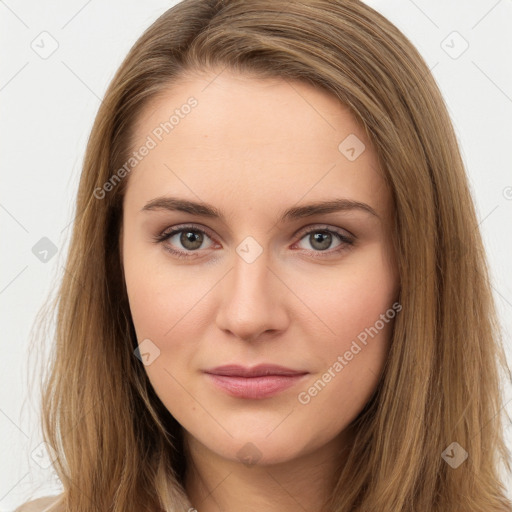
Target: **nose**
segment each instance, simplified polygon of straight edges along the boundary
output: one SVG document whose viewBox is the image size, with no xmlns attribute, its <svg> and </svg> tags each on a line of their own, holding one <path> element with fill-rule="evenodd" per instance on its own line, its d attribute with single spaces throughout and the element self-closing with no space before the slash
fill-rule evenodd
<svg viewBox="0 0 512 512">
<path fill-rule="evenodd" d="M 250 341 L 258 340 L 275 335 L 286 330 L 289 320 L 288 305 L 292 294 L 285 284 L 284 279 L 269 267 L 268 259 L 265 251 L 254 261 L 250 264 L 236 254 L 234 266 L 222 281 L 222 284 L 217 291 L 220 295 L 216 321 L 218 328 L 241 340 Z"/>
</svg>

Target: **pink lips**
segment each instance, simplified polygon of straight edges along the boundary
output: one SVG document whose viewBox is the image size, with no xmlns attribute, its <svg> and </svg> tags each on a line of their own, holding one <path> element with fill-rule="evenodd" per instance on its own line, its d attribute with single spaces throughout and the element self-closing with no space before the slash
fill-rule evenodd
<svg viewBox="0 0 512 512">
<path fill-rule="evenodd" d="M 204 371 L 215 385 L 232 396 L 240 398 L 257 399 L 261 399 L 269 397 L 282 391 L 294 385 L 305 376 L 308 372 L 295 370 L 275 365 L 263 364 L 251 368 L 235 365 L 227 365 L 214 368 Z"/>
</svg>

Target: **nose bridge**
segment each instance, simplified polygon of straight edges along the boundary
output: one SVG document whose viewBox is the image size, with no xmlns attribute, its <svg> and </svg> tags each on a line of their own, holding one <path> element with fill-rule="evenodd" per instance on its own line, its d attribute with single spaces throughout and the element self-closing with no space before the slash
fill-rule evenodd
<svg viewBox="0 0 512 512">
<path fill-rule="evenodd" d="M 241 299 L 249 298 L 253 295 L 256 299 L 258 294 L 264 293 L 264 291 L 269 285 L 269 277 L 272 275 L 268 267 L 270 262 L 268 251 L 264 251 L 254 259 L 246 259 L 239 254 L 239 250 L 237 250 L 237 256 L 234 262 L 234 267 L 231 278 L 234 291 L 237 296 Z"/>
<path fill-rule="evenodd" d="M 235 304 L 239 314 L 243 314 L 246 318 L 251 311 L 260 315 L 264 315 L 266 307 L 275 299 L 275 277 L 269 269 L 270 261 L 269 253 L 267 250 L 263 251 L 258 255 L 254 255 L 254 247 L 249 246 L 249 251 L 245 253 L 241 252 L 244 246 L 237 248 L 237 254 L 234 261 L 234 268 L 230 278 L 230 291 L 228 295 Z"/>
<path fill-rule="evenodd" d="M 264 236 L 262 233 L 257 239 L 252 236 L 246 236 L 235 248 L 236 254 L 234 257 L 234 268 L 230 280 L 231 280 L 232 292 L 237 298 L 243 302 L 247 300 L 257 300 L 259 295 L 268 292 L 267 288 L 272 286 L 272 277 L 274 277 L 268 268 L 272 263 L 272 259 L 268 244 L 262 241 Z"/>
</svg>

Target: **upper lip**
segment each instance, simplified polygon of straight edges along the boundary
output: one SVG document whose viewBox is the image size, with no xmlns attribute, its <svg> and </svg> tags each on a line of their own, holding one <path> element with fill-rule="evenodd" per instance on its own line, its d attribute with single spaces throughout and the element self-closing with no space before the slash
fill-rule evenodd
<svg viewBox="0 0 512 512">
<path fill-rule="evenodd" d="M 254 377 L 276 375 L 289 376 L 306 374 L 306 371 L 296 370 L 277 365 L 269 364 L 261 364 L 253 367 L 246 367 L 239 365 L 225 365 L 206 370 L 205 373 L 227 376 Z"/>
</svg>

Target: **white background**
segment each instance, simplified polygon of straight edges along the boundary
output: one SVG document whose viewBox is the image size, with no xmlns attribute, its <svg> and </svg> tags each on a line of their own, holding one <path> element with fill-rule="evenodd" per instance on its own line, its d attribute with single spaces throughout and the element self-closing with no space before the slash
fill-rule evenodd
<svg viewBox="0 0 512 512">
<path fill-rule="evenodd" d="M 176 1 L 123 1 L 73 0 L 48 2 L 0 0 L 0 41 L 3 54 L 0 69 L 0 126 L 1 156 L 0 221 L 2 241 L 0 287 L 2 357 L 0 363 L 0 511 L 12 510 L 32 494 L 39 496 L 57 493 L 61 488 L 52 481 L 51 469 L 41 469 L 30 456 L 42 441 L 39 429 L 39 390 L 27 387 L 30 331 L 37 312 L 63 272 L 78 180 L 87 139 L 100 101 L 115 71 L 134 42 L 155 19 Z M 493 277 L 493 288 L 506 341 L 509 362 L 512 366 L 512 268 L 511 264 L 512 176 L 511 158 L 512 72 L 510 57 L 512 50 L 512 2 L 508 0 L 451 1 L 439 0 L 368 0 L 368 4 L 382 13 L 402 30 L 416 46 L 432 70 L 446 101 L 458 136 L 467 170 Z M 44 263 L 33 255 L 32 248 L 42 237 L 48 237 L 58 249 L 57 255 Z M 59 47 L 45 60 L 32 49 L 44 36 L 46 49 L 51 48 L 51 37 Z M 512 413 L 512 391 L 506 386 L 506 411 Z M 508 447 L 512 449 L 512 428 L 507 428 Z M 508 488 L 512 490 L 512 479 L 507 479 Z M 470 46 L 458 57 L 465 44 Z"/>
</svg>

